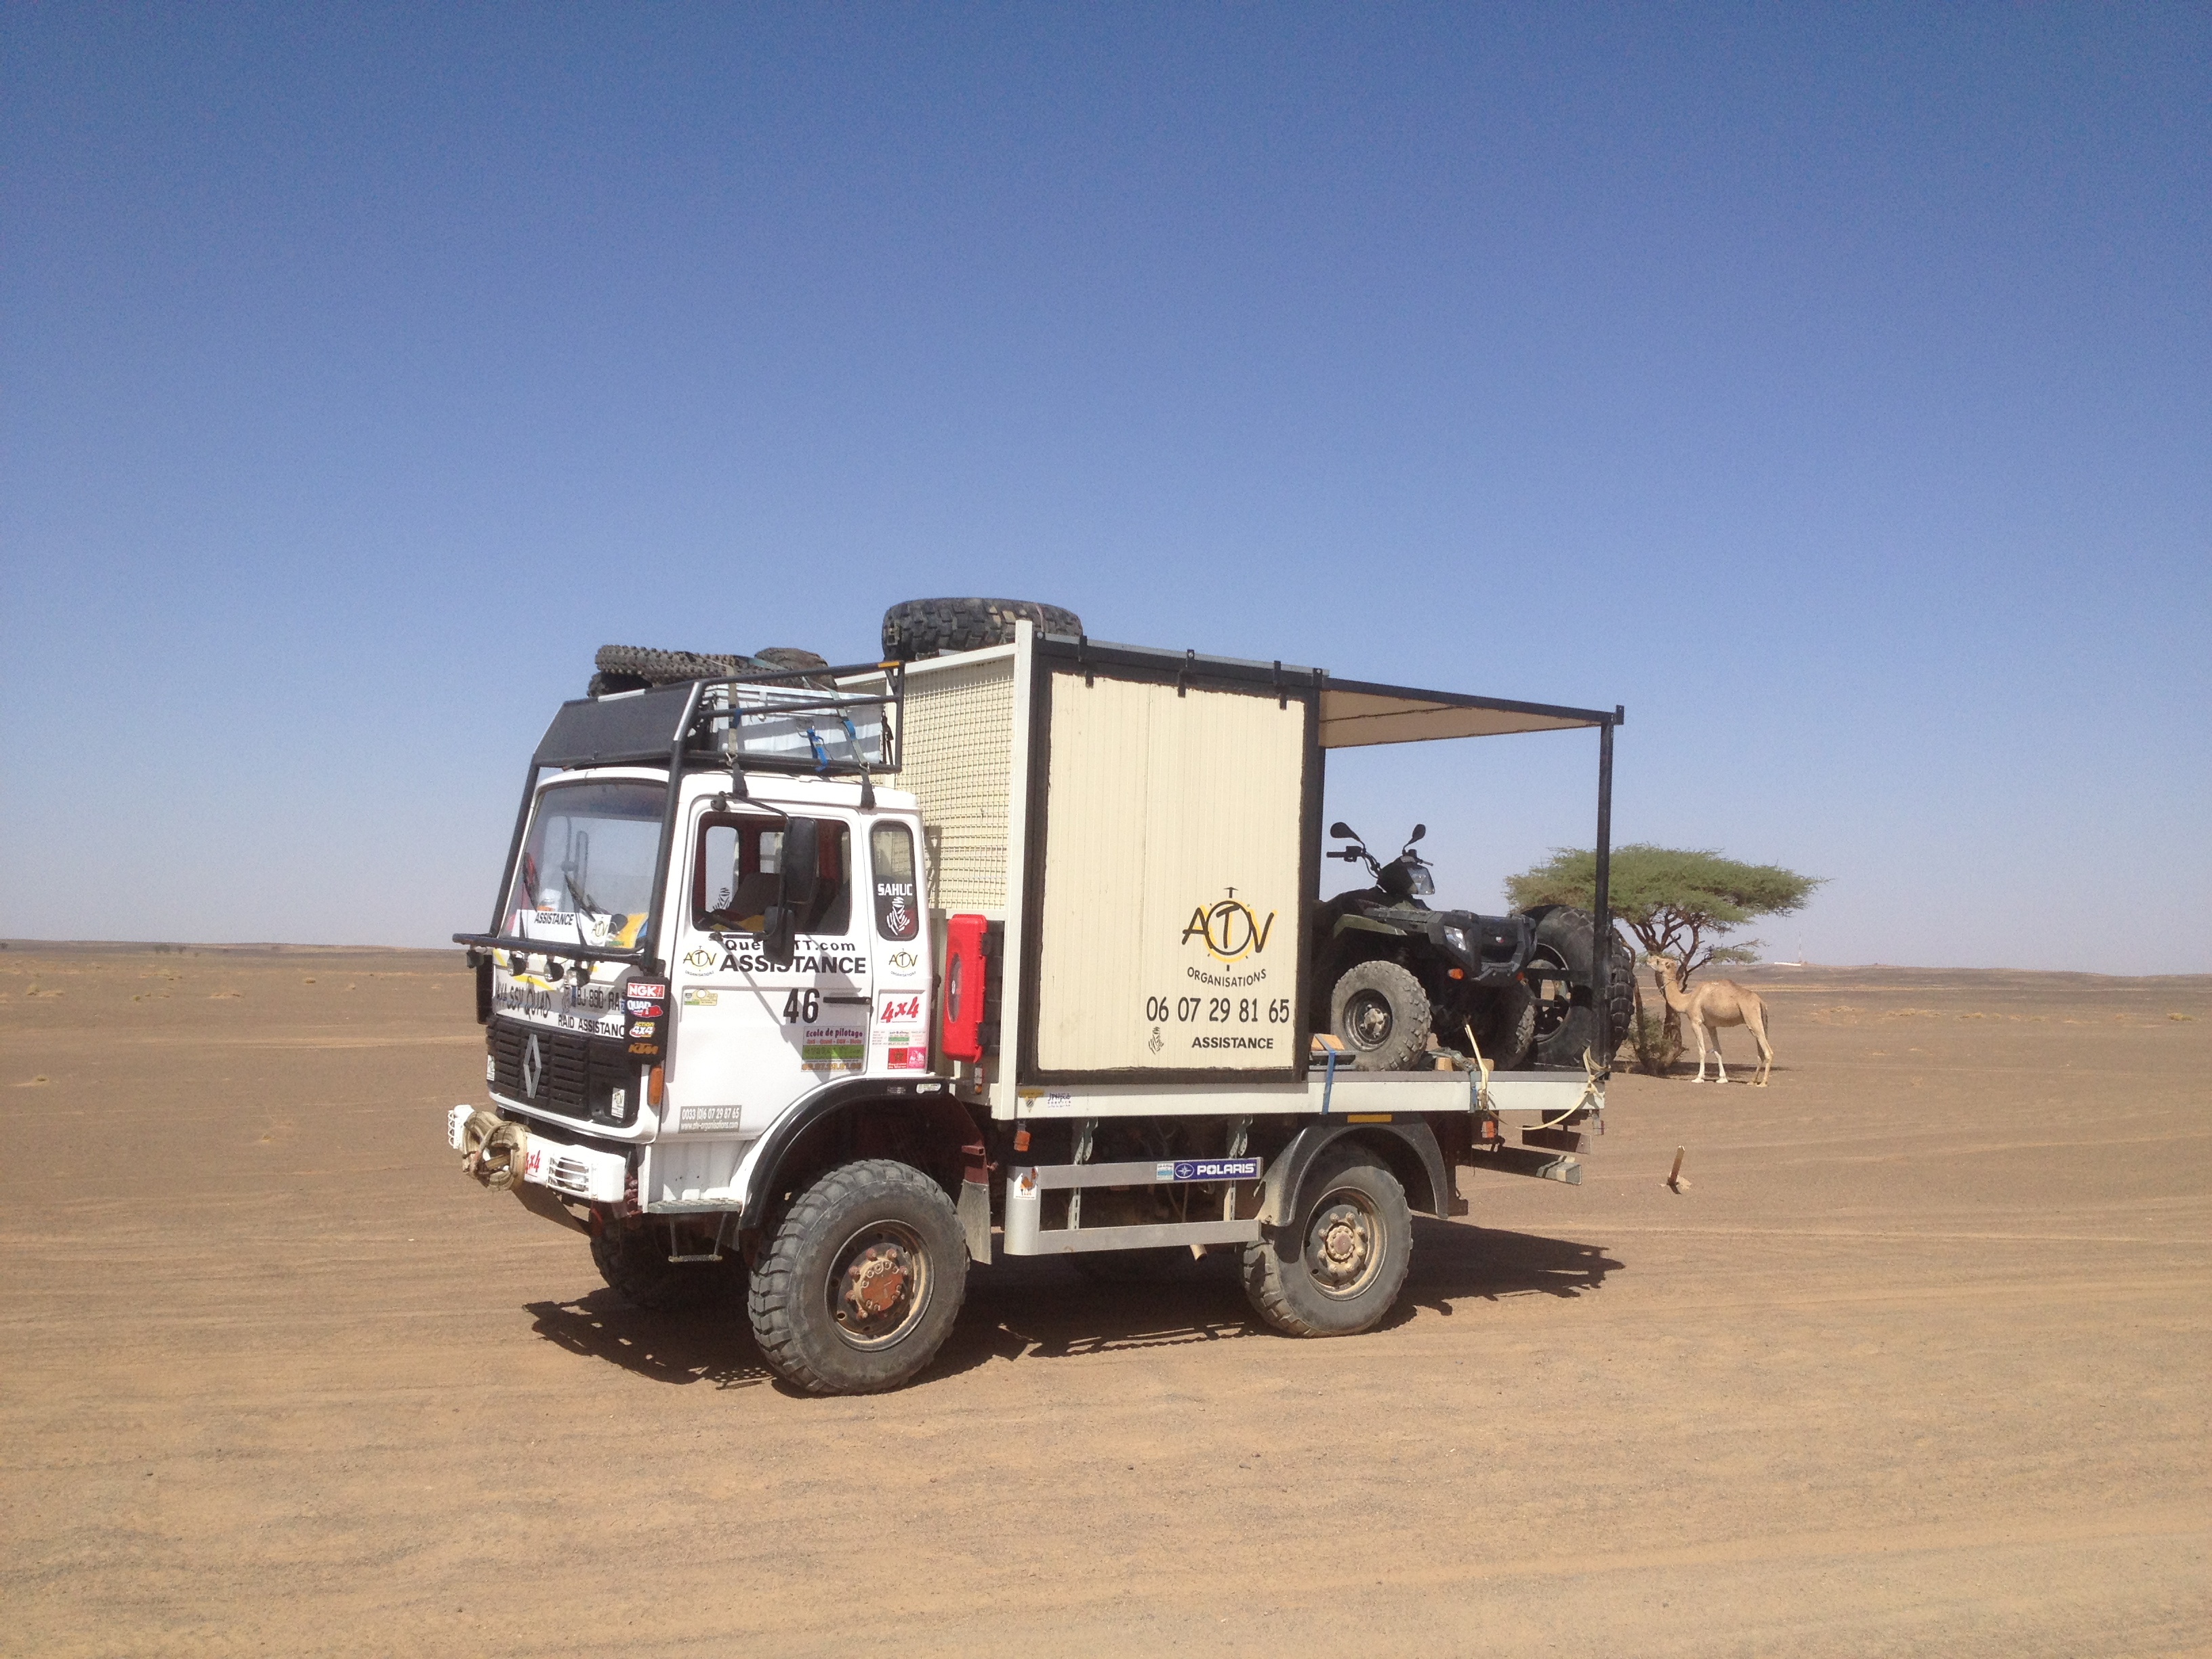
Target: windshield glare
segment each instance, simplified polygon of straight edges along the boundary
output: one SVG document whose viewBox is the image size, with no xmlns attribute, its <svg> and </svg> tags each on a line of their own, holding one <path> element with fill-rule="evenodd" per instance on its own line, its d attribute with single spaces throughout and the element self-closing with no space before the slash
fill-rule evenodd
<svg viewBox="0 0 2212 1659">
<path fill-rule="evenodd" d="M 633 781 L 555 784 L 541 792 L 504 913 L 509 935 L 617 950 L 634 947 L 648 911 L 666 793 L 664 784 Z"/>
</svg>

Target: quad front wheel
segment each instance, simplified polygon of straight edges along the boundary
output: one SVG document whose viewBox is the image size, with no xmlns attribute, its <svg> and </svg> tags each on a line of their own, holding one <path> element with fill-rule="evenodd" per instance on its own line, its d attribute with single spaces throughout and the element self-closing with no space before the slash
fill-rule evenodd
<svg viewBox="0 0 2212 1659">
<path fill-rule="evenodd" d="M 1378 1322 L 1395 1303 L 1410 1266 L 1411 1218 L 1402 1186 L 1370 1152 L 1354 1142 L 1340 1141 L 1324 1149 L 1304 1176 L 1295 1211 L 1272 1235 L 1244 1246 L 1243 1275 L 1248 1298 L 1259 1317 L 1278 1330 L 1300 1336 L 1345 1335 L 1365 1331 Z"/>
<path fill-rule="evenodd" d="M 766 1363 L 783 1379 L 813 1395 L 855 1394 L 891 1389 L 907 1382 L 929 1363 L 951 1332 L 963 1299 L 967 1259 L 965 1238 L 953 1204 L 936 1182 L 910 1165 L 884 1158 L 852 1163 L 825 1173 L 799 1195 L 775 1227 L 752 1273 L 749 1300 L 750 1324 Z"/>
<path fill-rule="evenodd" d="M 1432 1012 L 1428 996 L 1418 979 L 1404 967 L 1384 960 L 1356 963 L 1338 978 L 1330 997 L 1329 1028 L 1353 1055 L 1356 1065 L 1362 1070 L 1394 1070 L 1406 1067 L 1425 1049 L 1431 1030 Z"/>
</svg>

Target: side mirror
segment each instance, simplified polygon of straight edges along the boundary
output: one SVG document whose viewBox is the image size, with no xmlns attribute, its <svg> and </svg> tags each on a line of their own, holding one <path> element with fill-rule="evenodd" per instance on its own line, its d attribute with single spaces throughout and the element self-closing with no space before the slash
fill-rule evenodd
<svg viewBox="0 0 2212 1659">
<path fill-rule="evenodd" d="M 1422 840 L 1427 832 L 1425 823 L 1417 823 L 1413 829 L 1407 844 L 1410 847 Z"/>
<path fill-rule="evenodd" d="M 811 913 L 817 897 L 819 878 L 820 820 L 800 817 L 788 820 L 782 833 L 778 864 L 781 908 L 795 915 Z"/>
<path fill-rule="evenodd" d="M 1328 833 L 1331 836 L 1355 840 L 1360 839 L 1356 833 L 1343 821 L 1340 820 L 1331 824 Z"/>
<path fill-rule="evenodd" d="M 763 953 L 772 964 L 781 968 L 788 968 L 795 958 L 796 913 L 787 906 L 780 903 L 768 908 L 763 921 Z"/>
</svg>

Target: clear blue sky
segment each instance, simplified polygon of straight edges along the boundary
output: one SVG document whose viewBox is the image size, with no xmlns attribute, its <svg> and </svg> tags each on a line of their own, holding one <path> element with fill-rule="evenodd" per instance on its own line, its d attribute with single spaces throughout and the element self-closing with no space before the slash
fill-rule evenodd
<svg viewBox="0 0 2212 1659">
<path fill-rule="evenodd" d="M 1594 706 L 1624 702 L 1616 834 L 1776 861 L 1832 878 L 1811 909 L 1765 932 L 1772 955 L 2160 972 L 2211 969 L 2212 10 L 2202 6 L 1502 7 L 118 7 L 11 5 L 5 9 L 0 234 L 0 932 L 16 936 L 423 943 L 484 921 L 530 744 L 604 641 L 871 655 L 884 604 L 929 593 L 1014 593 L 1073 605 L 1097 636 L 1322 665 L 1338 673 Z M 1379 841 L 1426 818 L 1449 900 L 1493 908 L 1502 876 L 1589 835 L 1595 738 L 1583 734 L 1364 752 L 1332 768 L 1330 804 Z"/>
</svg>

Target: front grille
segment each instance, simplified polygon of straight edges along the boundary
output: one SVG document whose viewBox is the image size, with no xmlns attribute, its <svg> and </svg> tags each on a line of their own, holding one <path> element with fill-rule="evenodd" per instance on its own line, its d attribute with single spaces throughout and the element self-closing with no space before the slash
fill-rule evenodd
<svg viewBox="0 0 2212 1659">
<path fill-rule="evenodd" d="M 501 1018 L 492 1020 L 488 1030 L 488 1047 L 492 1063 L 492 1091 L 523 1105 L 569 1117 L 594 1119 L 605 1122 L 629 1122 L 635 1118 L 637 1091 L 634 1071 L 621 1039 L 597 1039 Z M 535 1092 L 526 1087 L 527 1053 L 532 1037 L 538 1046 Z M 625 1097 L 619 1114 L 611 1109 L 612 1093 L 622 1089 Z"/>
</svg>

